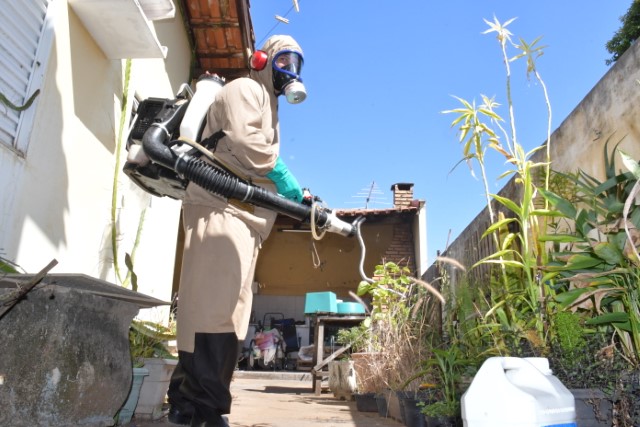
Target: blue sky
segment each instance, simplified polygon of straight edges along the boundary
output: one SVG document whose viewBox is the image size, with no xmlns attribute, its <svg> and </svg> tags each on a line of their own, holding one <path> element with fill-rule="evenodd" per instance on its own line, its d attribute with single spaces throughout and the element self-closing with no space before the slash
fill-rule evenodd
<svg viewBox="0 0 640 427">
<path fill-rule="evenodd" d="M 307 187 L 333 208 L 364 208 L 366 194 L 374 182 L 376 190 L 368 208 L 384 208 L 392 205 L 392 183 L 413 182 L 415 197 L 426 201 L 429 261 L 461 232 L 485 205 L 482 182 L 472 177 L 465 163 L 454 168 L 463 155 L 456 130 L 450 127 L 453 116 L 441 112 L 459 106 L 453 96 L 480 103 L 482 93 L 502 104 L 497 112 L 507 119 L 506 81 L 500 48 L 494 34 L 482 34 L 488 27 L 483 19 L 505 21 L 517 17 L 508 27 L 517 40 L 521 36 L 528 44 L 541 35 L 545 54 L 537 60 L 537 68 L 548 90 L 552 111 L 552 130 L 558 126 L 608 71 L 605 61 L 610 56 L 604 45 L 621 25 L 619 18 L 630 8 L 631 0 L 536 1 L 506 0 L 451 0 L 447 1 L 407 0 L 401 2 L 342 0 L 298 0 L 300 11 L 296 13 L 291 0 L 252 0 L 250 10 L 258 48 L 272 34 L 289 34 L 299 42 L 304 51 L 305 61 L 302 75 L 308 94 L 307 101 L 298 105 L 288 105 L 284 99 L 280 102 L 281 155 L 303 187 Z M 541 87 L 533 80 L 527 81 L 524 62 L 512 64 L 512 92 L 519 142 L 528 150 L 542 144 L 546 138 L 547 111 Z M 487 157 L 492 191 L 497 191 L 506 183 L 496 178 L 507 169 L 502 158 L 490 153 Z M 287 17 L 289 24 L 279 23 L 273 15 Z"/>
</svg>

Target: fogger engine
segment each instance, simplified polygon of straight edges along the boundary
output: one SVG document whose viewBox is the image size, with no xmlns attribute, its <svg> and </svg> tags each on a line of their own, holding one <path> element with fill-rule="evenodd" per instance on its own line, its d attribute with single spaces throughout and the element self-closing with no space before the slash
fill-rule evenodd
<svg viewBox="0 0 640 427">
<path fill-rule="evenodd" d="M 196 92 L 193 93 L 188 85 L 183 85 L 176 99 L 149 98 L 140 102 L 132 125 L 127 143 L 128 156 L 123 171 L 134 182 L 145 191 L 157 197 L 168 197 L 182 201 L 189 180 L 179 174 L 173 169 L 165 167 L 149 158 L 143 148 L 143 139 L 146 132 L 153 126 L 161 126 L 166 135 L 160 142 L 178 155 L 186 153 L 197 158 L 201 153 L 188 143 L 200 140 L 205 124 L 206 113 L 217 93 L 225 84 L 224 79 L 216 75 L 207 74 L 200 77 L 196 84 Z"/>
</svg>

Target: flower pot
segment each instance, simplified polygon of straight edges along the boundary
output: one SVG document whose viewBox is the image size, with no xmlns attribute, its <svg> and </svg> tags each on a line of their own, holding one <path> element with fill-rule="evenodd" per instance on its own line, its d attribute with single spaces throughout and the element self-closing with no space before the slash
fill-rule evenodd
<svg viewBox="0 0 640 427">
<path fill-rule="evenodd" d="M 425 427 L 427 426 L 424 415 L 422 414 L 421 409 L 418 405 L 419 400 L 411 397 L 406 397 L 401 400 L 401 405 L 403 409 L 404 417 L 404 425 L 407 427 Z"/>
<path fill-rule="evenodd" d="M 144 368 L 148 370 L 148 375 L 144 377 L 139 397 L 135 411 L 136 419 L 148 419 L 155 420 L 161 418 L 163 414 L 162 407 L 165 401 L 166 396 L 171 376 L 177 363 L 177 359 L 148 358 L 144 360 Z"/>
<path fill-rule="evenodd" d="M 379 415 L 384 418 L 388 417 L 388 408 L 386 396 L 384 393 L 377 393 L 375 396 L 377 406 Z"/>
<path fill-rule="evenodd" d="M 363 393 L 375 392 L 384 389 L 385 385 L 381 377 L 379 369 L 381 365 L 381 353 L 352 353 L 351 357 L 353 359 L 358 391 L 358 392 Z"/>
<path fill-rule="evenodd" d="M 347 400 L 353 400 L 353 394 L 357 389 L 355 372 L 354 367 L 354 362 L 351 360 L 345 360 L 343 361 L 333 361 L 328 363 L 329 377 L 328 383 L 330 389 L 336 398 Z"/>
<path fill-rule="evenodd" d="M 415 394 L 413 392 L 403 391 L 398 391 L 397 390 L 396 395 L 398 399 L 399 407 L 400 407 L 401 421 L 403 425 L 406 425 L 406 420 L 405 403 L 404 405 L 405 400 L 409 398 Z"/>
<path fill-rule="evenodd" d="M 400 408 L 400 400 L 398 397 L 398 391 L 389 390 L 386 392 L 387 398 L 387 410 L 389 418 L 392 418 L 397 421 L 402 422 L 402 412 Z"/>
<path fill-rule="evenodd" d="M 375 397 L 375 393 L 356 393 L 354 395 L 356 403 L 356 407 L 359 412 L 378 412 L 378 409 Z"/>
<path fill-rule="evenodd" d="M 428 427 L 457 427 L 463 425 L 459 421 L 458 417 L 452 416 L 438 416 L 434 417 L 430 416 L 424 416 L 425 422 Z"/>
<path fill-rule="evenodd" d="M 141 387 L 145 376 L 149 374 L 148 370 L 144 368 L 133 368 L 133 377 L 129 394 L 124 405 L 120 410 L 118 416 L 118 424 L 121 425 L 126 424 L 130 422 L 138 402 Z"/>
<path fill-rule="evenodd" d="M 581 427 L 603 427 L 612 425 L 612 403 L 602 391 L 598 389 L 569 389 L 575 399 L 576 421 L 577 425 Z"/>
</svg>

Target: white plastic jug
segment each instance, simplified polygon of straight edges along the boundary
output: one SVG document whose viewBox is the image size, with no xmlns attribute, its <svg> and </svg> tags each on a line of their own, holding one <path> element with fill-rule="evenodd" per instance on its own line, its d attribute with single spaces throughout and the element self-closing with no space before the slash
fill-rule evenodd
<svg viewBox="0 0 640 427">
<path fill-rule="evenodd" d="M 485 361 L 462 397 L 461 404 L 464 427 L 577 427 L 574 398 L 570 391 L 553 375 L 546 358 L 491 357 Z"/>
</svg>

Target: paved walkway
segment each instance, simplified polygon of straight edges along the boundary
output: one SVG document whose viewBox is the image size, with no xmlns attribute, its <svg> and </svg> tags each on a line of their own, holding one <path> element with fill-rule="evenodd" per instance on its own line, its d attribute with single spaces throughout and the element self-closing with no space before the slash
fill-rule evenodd
<svg viewBox="0 0 640 427">
<path fill-rule="evenodd" d="M 236 371 L 231 388 L 233 399 L 232 412 L 229 417 L 231 427 L 401 427 L 403 424 L 390 418 L 382 418 L 376 413 L 357 411 L 354 401 L 338 400 L 329 391 L 317 396 L 311 391 L 311 380 L 308 374 L 258 372 L 248 372 Z M 128 427 L 178 427 L 168 422 L 166 416 L 157 421 L 140 421 L 132 420 Z"/>
</svg>

